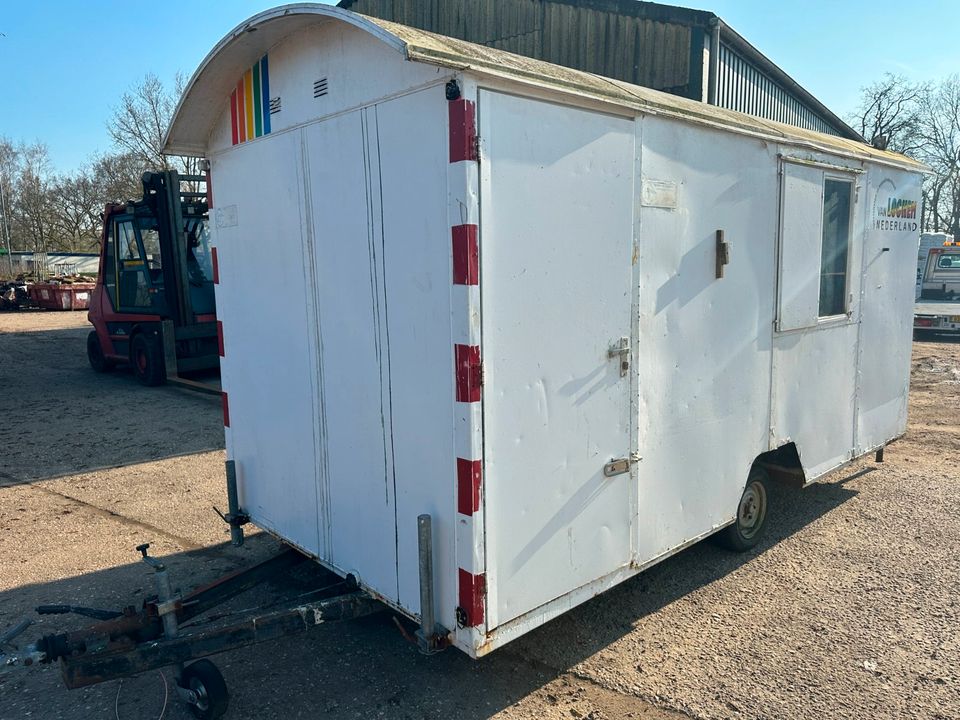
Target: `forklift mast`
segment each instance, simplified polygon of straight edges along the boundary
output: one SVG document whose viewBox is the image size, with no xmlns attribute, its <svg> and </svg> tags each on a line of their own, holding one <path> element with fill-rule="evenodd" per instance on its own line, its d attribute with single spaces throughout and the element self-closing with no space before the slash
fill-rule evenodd
<svg viewBox="0 0 960 720">
<path fill-rule="evenodd" d="M 207 179 L 199 175 L 180 175 L 176 171 L 146 172 L 142 177 L 143 201 L 151 210 L 157 222 L 161 252 L 168 317 L 177 328 L 198 323 L 190 293 L 192 277 L 189 268 L 189 247 L 185 220 L 206 218 L 208 210 L 207 193 L 194 190 L 182 190 L 181 183 L 192 183 L 196 188 Z"/>
</svg>

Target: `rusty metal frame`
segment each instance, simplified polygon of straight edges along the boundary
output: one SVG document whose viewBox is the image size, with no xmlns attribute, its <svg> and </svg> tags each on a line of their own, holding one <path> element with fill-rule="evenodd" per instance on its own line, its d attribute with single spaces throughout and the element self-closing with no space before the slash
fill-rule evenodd
<svg viewBox="0 0 960 720">
<path fill-rule="evenodd" d="M 182 596 L 163 600 L 154 597 L 147 600 L 139 611 L 130 606 L 117 613 L 118 617 L 101 621 L 80 630 L 45 636 L 32 645 L 20 665 L 59 661 L 66 686 L 73 689 L 172 665 L 180 667 L 191 660 L 290 635 L 302 633 L 326 622 L 362 617 L 384 609 L 382 603 L 358 589 L 352 578 L 310 591 L 277 610 L 244 612 L 233 622 L 211 626 L 209 617 L 201 620 L 200 616 L 230 599 L 289 570 L 308 559 L 295 549 L 287 549 L 253 566 L 229 573 Z M 176 633 L 164 632 L 164 617 L 169 621 L 171 616 L 175 618 Z M 165 572 L 162 563 L 146 556 L 146 546 L 142 546 L 145 560 Z M 48 606 L 60 612 L 70 611 L 71 606 Z M 310 602 L 302 599 L 312 595 Z"/>
<path fill-rule="evenodd" d="M 172 639 L 146 642 L 124 649 L 102 652 L 84 653 L 59 659 L 66 687 L 74 689 L 173 665 L 258 643 L 305 632 L 327 622 L 358 618 L 382 610 L 384 605 L 359 590 L 350 593 L 265 614 L 248 616 L 242 621 L 224 627 L 181 634 Z"/>
</svg>

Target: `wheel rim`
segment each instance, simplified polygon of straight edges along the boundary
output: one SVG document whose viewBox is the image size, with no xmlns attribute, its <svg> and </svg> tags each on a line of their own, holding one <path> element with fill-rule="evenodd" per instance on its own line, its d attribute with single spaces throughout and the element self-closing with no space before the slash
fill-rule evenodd
<svg viewBox="0 0 960 720">
<path fill-rule="evenodd" d="M 148 361 L 146 352 L 141 349 L 136 352 L 136 363 L 139 370 L 143 373 L 147 370 Z"/>
<path fill-rule="evenodd" d="M 742 496 L 738 510 L 738 525 L 742 536 L 747 539 L 753 538 L 763 525 L 767 509 L 767 498 L 765 486 L 757 480 L 748 485 Z"/>
<path fill-rule="evenodd" d="M 209 698 L 204 684 L 198 678 L 190 678 L 190 688 L 195 694 L 197 699 L 195 705 L 200 711 L 206 711 L 209 707 Z"/>
</svg>

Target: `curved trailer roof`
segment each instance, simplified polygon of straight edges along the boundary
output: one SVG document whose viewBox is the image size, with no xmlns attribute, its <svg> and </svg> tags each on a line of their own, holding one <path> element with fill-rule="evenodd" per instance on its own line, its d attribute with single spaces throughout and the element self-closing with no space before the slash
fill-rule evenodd
<svg viewBox="0 0 960 720">
<path fill-rule="evenodd" d="M 339 8 L 313 3 L 299 3 L 282 6 L 257 14 L 228 33 L 204 59 L 192 77 L 178 105 L 164 141 L 164 153 L 200 156 L 205 152 L 208 137 L 219 118 L 239 75 L 265 52 L 291 34 L 307 26 L 327 22 L 343 22 L 366 31 L 403 55 L 408 60 L 510 80 L 532 87 L 551 90 L 637 112 L 670 116 L 686 121 L 795 146 L 925 172 L 926 166 L 906 156 L 878 149 L 861 142 L 783 124 L 620 81 L 362 15 Z"/>
</svg>

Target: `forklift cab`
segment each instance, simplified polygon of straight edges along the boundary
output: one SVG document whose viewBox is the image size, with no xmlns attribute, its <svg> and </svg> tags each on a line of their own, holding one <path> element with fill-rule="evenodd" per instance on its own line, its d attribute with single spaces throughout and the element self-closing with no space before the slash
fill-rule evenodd
<svg viewBox="0 0 960 720">
<path fill-rule="evenodd" d="M 146 173 L 143 178 L 144 199 L 120 205 L 108 205 L 104 215 L 100 272 L 88 316 L 95 328 L 88 339 L 88 355 L 94 370 L 104 371 L 119 363 L 130 363 L 137 377 L 147 385 L 157 385 L 183 371 L 218 368 L 219 360 L 213 277 L 213 260 L 209 242 L 207 193 L 181 187 L 184 182 L 194 188 L 206 179 L 201 176 L 179 176 L 176 172 Z"/>
<path fill-rule="evenodd" d="M 166 317 L 171 314 L 170 302 L 165 291 L 167 276 L 173 273 L 165 271 L 159 225 L 156 218 L 150 213 L 124 213 L 112 215 L 106 229 L 104 273 L 103 281 L 113 307 L 119 312 L 145 312 Z M 192 312 L 198 316 L 214 314 L 215 310 L 212 263 L 206 217 L 188 217 L 183 220 L 183 233 L 186 249 L 186 280 Z"/>
</svg>

